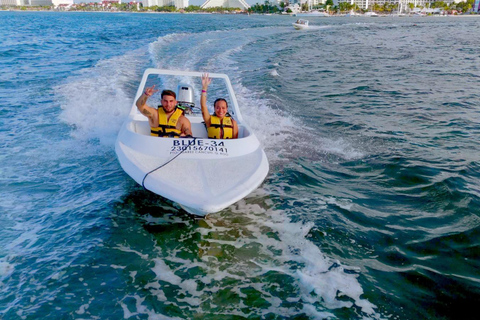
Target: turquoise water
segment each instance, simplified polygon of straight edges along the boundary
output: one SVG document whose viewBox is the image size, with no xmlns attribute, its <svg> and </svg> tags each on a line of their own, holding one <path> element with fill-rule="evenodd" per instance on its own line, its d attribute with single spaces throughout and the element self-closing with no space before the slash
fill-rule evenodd
<svg viewBox="0 0 480 320">
<path fill-rule="evenodd" d="M 475 33 L 480 26 L 480 19 L 470 17 L 392 18 L 311 18 L 311 28 L 303 33 L 292 29 L 293 17 L 209 15 L 0 12 L 0 174 L 0 318 L 10 319 L 474 319 L 475 303 L 480 299 L 479 248 L 480 150 L 479 48 Z M 205 219 L 194 219 L 171 202 L 142 189 L 122 171 L 114 153 L 115 137 L 131 106 L 142 72 L 148 67 L 227 73 L 232 80 L 244 117 L 258 135 L 270 161 L 271 170 L 264 184 L 247 198 Z"/>
</svg>

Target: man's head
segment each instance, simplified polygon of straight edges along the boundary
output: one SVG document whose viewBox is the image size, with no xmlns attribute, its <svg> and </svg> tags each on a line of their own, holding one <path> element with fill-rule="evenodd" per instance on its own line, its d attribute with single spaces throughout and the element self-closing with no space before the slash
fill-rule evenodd
<svg viewBox="0 0 480 320">
<path fill-rule="evenodd" d="M 220 118 L 223 118 L 228 112 L 228 105 L 226 100 L 222 98 L 217 98 L 214 103 L 214 107 L 215 115 Z"/>
<path fill-rule="evenodd" d="M 161 104 L 163 108 L 166 113 L 172 112 L 177 104 L 175 91 L 174 92 L 170 90 L 163 90 L 161 94 Z"/>
</svg>

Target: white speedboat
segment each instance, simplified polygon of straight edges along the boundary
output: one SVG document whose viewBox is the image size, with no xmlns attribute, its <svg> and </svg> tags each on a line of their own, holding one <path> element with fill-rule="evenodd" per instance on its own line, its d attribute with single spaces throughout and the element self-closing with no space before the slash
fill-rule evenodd
<svg viewBox="0 0 480 320">
<path fill-rule="evenodd" d="M 293 22 L 293 26 L 296 30 L 300 30 L 307 29 L 309 26 L 309 21 L 307 20 L 302 19 L 298 19 L 294 24 Z"/>
<path fill-rule="evenodd" d="M 126 173 L 146 189 L 177 203 L 189 213 L 202 216 L 222 210 L 246 196 L 254 190 L 264 181 L 269 169 L 267 157 L 257 137 L 243 119 L 228 75 L 211 73 L 212 84 L 209 88 L 209 106 L 213 105 L 213 99 L 221 97 L 228 101 L 229 112 L 238 123 L 239 131 L 239 139 L 209 139 L 199 107 L 195 106 L 194 100 L 200 101 L 200 95 L 195 96 L 193 87 L 201 88 L 201 72 L 178 71 L 155 69 L 147 69 L 142 78 L 129 115 L 118 134 L 115 149 L 119 162 Z M 145 89 L 155 84 L 159 88 L 177 88 L 177 100 L 180 107 L 186 109 L 185 116 L 191 121 L 193 138 L 162 138 L 151 136 L 148 119 L 138 111 L 135 103 Z M 153 106 L 157 95 L 160 103 L 160 91 L 148 100 L 147 104 Z"/>
</svg>

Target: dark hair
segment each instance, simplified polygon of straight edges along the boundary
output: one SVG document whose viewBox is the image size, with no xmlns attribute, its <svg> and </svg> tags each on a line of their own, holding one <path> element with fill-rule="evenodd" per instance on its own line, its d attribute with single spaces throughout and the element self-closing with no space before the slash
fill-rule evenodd
<svg viewBox="0 0 480 320">
<path fill-rule="evenodd" d="M 224 101 L 226 103 L 227 107 L 228 110 L 228 102 L 223 98 L 219 98 L 215 100 L 214 103 L 214 108 L 216 104 L 218 101 Z"/>
<path fill-rule="evenodd" d="M 169 96 L 173 96 L 176 100 L 176 95 L 174 91 L 168 90 L 163 90 L 161 94 L 161 96 L 162 100 L 165 95 Z"/>
<path fill-rule="evenodd" d="M 219 101 L 224 101 L 226 103 L 227 107 L 228 110 L 228 102 L 223 98 L 219 98 L 215 100 L 214 103 L 214 108 L 216 104 Z M 231 117 L 232 117 L 228 111 L 227 110 L 226 116 Z M 212 114 L 216 116 L 216 113 L 215 112 Z"/>
</svg>

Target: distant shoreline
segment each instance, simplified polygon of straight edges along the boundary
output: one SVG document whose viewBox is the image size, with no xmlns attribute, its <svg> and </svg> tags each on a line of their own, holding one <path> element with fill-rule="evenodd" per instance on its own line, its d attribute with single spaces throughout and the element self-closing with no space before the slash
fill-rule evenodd
<svg viewBox="0 0 480 320">
<path fill-rule="evenodd" d="M 22 10 L 20 9 L 0 9 L 0 12 L 43 12 L 66 13 L 104 13 L 121 14 L 119 13 L 128 14 L 166 14 L 209 15 L 241 15 L 270 16 L 298 17 L 298 14 L 266 14 L 242 12 L 197 12 L 199 11 L 191 12 L 173 12 L 163 11 L 159 12 L 153 11 L 129 11 L 109 10 L 105 11 L 101 10 L 51 10 L 38 8 Z M 480 14 L 475 14 L 471 13 L 465 14 L 459 14 L 447 15 L 433 14 L 422 16 L 411 14 L 379 14 L 375 17 L 366 16 L 362 14 L 353 16 L 347 16 L 343 13 L 326 16 L 309 15 L 308 13 L 300 13 L 301 17 L 306 18 L 316 18 L 320 19 L 337 17 L 350 18 L 367 18 L 371 19 L 384 18 L 410 18 L 414 17 L 419 18 L 424 18 L 433 17 L 437 18 L 446 17 L 480 17 Z"/>
</svg>

